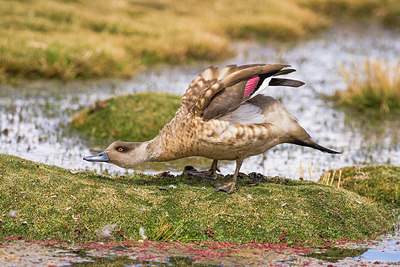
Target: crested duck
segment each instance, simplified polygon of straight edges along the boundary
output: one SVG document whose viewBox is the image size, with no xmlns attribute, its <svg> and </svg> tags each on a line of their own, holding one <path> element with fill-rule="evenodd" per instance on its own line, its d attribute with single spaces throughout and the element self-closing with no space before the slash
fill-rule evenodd
<svg viewBox="0 0 400 267">
<path fill-rule="evenodd" d="M 278 144 L 287 143 L 310 147 L 325 152 L 335 154 L 340 153 L 317 144 L 311 137 L 298 123 L 297 119 L 283 107 L 281 103 L 270 96 L 258 94 L 269 86 L 283 86 L 298 87 L 304 84 L 300 81 L 277 77 L 296 71 L 290 65 L 276 64 L 253 64 L 241 66 L 231 65 L 222 68 L 210 67 L 193 79 L 182 98 L 181 104 L 174 117 L 152 140 L 144 142 L 133 142 L 115 141 L 103 152 L 95 155 L 82 158 L 92 162 L 109 162 L 124 168 L 132 168 L 146 162 L 156 162 L 172 160 L 190 156 L 200 156 L 213 159 L 211 167 L 208 171 L 200 172 L 193 170 L 187 170 L 189 174 L 216 180 L 217 164 L 218 160 L 236 160 L 236 167 L 232 180 L 225 183 L 216 184 L 216 190 L 231 193 L 235 190 L 238 173 L 245 158 L 265 152 Z"/>
</svg>

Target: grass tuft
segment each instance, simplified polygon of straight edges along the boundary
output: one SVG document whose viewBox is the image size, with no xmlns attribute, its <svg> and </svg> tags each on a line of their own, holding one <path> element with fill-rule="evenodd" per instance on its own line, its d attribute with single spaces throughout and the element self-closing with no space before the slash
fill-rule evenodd
<svg viewBox="0 0 400 267">
<path fill-rule="evenodd" d="M 337 91 L 333 97 L 334 100 L 340 105 L 351 107 L 360 110 L 368 110 L 380 113 L 400 113 L 400 64 L 398 60 L 392 63 L 386 60 L 379 60 L 375 58 L 369 60 L 365 60 L 362 65 L 354 63 L 347 69 L 342 63 L 340 73 L 347 85 L 347 89 L 344 91 Z"/>
<path fill-rule="evenodd" d="M 182 231 L 178 231 L 182 228 L 184 222 L 178 223 L 178 227 L 172 222 L 170 222 L 171 218 L 170 220 L 168 214 L 167 214 L 162 217 L 157 219 L 159 220 L 155 223 L 155 226 L 149 234 L 149 240 L 155 241 L 159 241 L 164 242 L 172 240 L 179 240 L 179 235 Z"/>
</svg>

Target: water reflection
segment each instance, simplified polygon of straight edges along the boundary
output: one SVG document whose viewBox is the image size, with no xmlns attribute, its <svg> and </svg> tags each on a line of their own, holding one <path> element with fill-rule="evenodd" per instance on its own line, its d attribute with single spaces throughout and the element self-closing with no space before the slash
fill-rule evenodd
<svg viewBox="0 0 400 267">
<path fill-rule="evenodd" d="M 328 247 L 330 248 L 325 248 L 326 252 L 322 252 L 312 253 L 305 256 L 323 260 L 324 260 L 335 263 L 339 261 L 348 257 L 356 257 L 361 255 L 369 249 L 365 248 L 352 249 L 333 247 Z"/>
<path fill-rule="evenodd" d="M 73 263 L 72 266 L 81 267 L 100 266 L 98 265 L 105 266 L 133 266 L 137 267 L 142 266 L 158 266 L 162 267 L 169 266 L 200 266 L 198 267 L 205 266 L 211 267 L 214 266 L 221 266 L 219 265 L 206 264 L 194 263 L 190 257 L 169 257 L 168 262 L 146 261 L 142 261 L 131 259 L 127 256 L 122 257 L 117 257 L 113 258 L 101 257 L 93 258 L 92 261 L 88 261 L 76 263 Z"/>
</svg>

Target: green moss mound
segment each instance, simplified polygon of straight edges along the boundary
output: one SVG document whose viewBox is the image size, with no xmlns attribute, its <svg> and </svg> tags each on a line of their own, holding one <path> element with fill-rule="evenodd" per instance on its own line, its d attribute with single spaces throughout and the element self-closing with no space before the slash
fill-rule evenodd
<svg viewBox="0 0 400 267">
<path fill-rule="evenodd" d="M 400 208 L 400 167 L 396 166 L 378 165 L 380 166 L 352 167 L 348 167 L 336 170 L 336 175 L 340 170 L 342 171 L 341 182 L 341 187 L 356 193 L 393 208 Z M 335 180 L 336 185 L 339 178 L 337 174 Z"/>
<path fill-rule="evenodd" d="M 100 101 L 76 114 L 72 118 L 71 126 L 87 136 L 96 138 L 120 140 L 131 141 L 143 141 L 150 140 L 158 134 L 159 130 L 174 117 L 176 111 L 180 105 L 181 96 L 171 94 L 156 92 L 146 92 L 129 95 L 120 96 L 103 101 Z"/>
<path fill-rule="evenodd" d="M 141 239 L 140 228 L 144 229 L 149 240 L 168 241 L 174 240 L 187 241 L 278 242 L 293 244 L 317 245 L 343 238 L 367 238 L 389 229 L 391 224 L 385 211 L 368 199 L 348 191 L 307 181 L 300 181 L 252 174 L 239 179 L 239 189 L 230 195 L 215 191 L 212 181 L 164 174 L 156 176 L 138 175 L 115 177 L 97 174 L 90 172 L 75 173 L 58 167 L 37 163 L 12 156 L 0 154 L 0 234 L 39 239 L 57 239 L 70 241 L 97 240 L 108 237 L 118 240 L 125 239 Z"/>
</svg>

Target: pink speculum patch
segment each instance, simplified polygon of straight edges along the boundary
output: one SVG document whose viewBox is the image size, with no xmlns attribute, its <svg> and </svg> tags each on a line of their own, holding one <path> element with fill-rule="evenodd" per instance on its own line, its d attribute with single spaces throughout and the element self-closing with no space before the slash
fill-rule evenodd
<svg viewBox="0 0 400 267">
<path fill-rule="evenodd" d="M 244 98 L 246 98 L 252 94 L 255 90 L 256 87 L 258 83 L 260 78 L 257 76 L 252 76 L 247 82 L 245 86 L 244 94 Z"/>
</svg>

